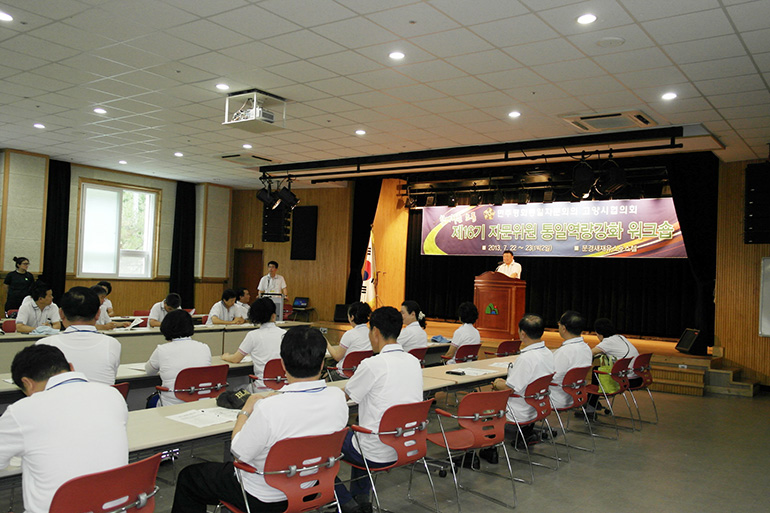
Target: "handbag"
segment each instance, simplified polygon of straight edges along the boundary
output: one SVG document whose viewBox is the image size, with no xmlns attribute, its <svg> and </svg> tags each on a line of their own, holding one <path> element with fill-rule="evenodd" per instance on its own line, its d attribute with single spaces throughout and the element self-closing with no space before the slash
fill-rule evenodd
<svg viewBox="0 0 770 513">
<path fill-rule="evenodd" d="M 607 374 L 603 374 L 597 373 L 596 375 L 602 390 L 608 395 L 616 393 L 620 390 L 620 386 L 613 378 L 610 374 L 611 372 L 616 359 L 603 353 L 599 360 L 601 365 L 596 370 Z"/>
</svg>

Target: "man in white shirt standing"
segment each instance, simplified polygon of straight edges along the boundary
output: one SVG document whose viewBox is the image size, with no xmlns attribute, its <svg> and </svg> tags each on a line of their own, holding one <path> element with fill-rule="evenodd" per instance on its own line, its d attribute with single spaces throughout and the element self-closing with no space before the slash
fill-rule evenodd
<svg viewBox="0 0 770 513">
<path fill-rule="evenodd" d="M 96 319 L 100 311 L 100 302 L 97 293 L 87 287 L 73 287 L 61 298 L 61 307 L 67 327 L 63 333 L 43 338 L 36 343 L 58 347 L 76 371 L 84 374 L 89 381 L 110 385 L 114 384 L 121 356 L 121 344 L 114 338 L 99 333 L 95 326 Z"/>
<path fill-rule="evenodd" d="M 592 350 L 584 341 L 581 335 L 586 326 L 585 318 L 576 311 L 568 310 L 563 314 L 558 322 L 559 335 L 564 339 L 561 347 L 554 352 L 554 362 L 555 372 L 553 383 L 561 385 L 566 374 L 570 369 L 581 367 L 589 367 L 592 362 Z M 550 389 L 552 402 L 555 408 L 565 408 L 571 406 L 573 402 L 572 398 L 559 386 L 551 386 Z"/>
<path fill-rule="evenodd" d="M 520 264 L 514 261 L 513 251 L 508 250 L 503 251 L 503 263 L 497 267 L 496 272 L 502 273 L 511 278 L 521 279 L 522 268 Z"/>
<path fill-rule="evenodd" d="M 17 353 L 11 366 L 13 382 L 28 396 L 10 405 L 0 419 L 0 469 L 7 467 L 11 458 L 19 455 L 22 459 L 24 510 L 28 513 L 47 513 L 53 497 L 60 485 L 73 478 L 122 466 L 128 464 L 128 444 L 126 428 L 128 413 L 125 401 L 116 389 L 102 384 L 90 383 L 84 375 L 78 372 L 73 372 L 64 355 L 58 348 L 47 345 L 32 345 Z"/>
<path fill-rule="evenodd" d="M 167 313 L 169 313 L 180 308 L 181 306 L 181 298 L 179 294 L 175 293 L 170 293 L 163 301 L 155 303 L 151 308 L 148 318 L 149 327 L 160 327 L 161 324 Z"/>
<path fill-rule="evenodd" d="M 258 288 L 259 297 L 267 293 L 282 293 L 284 298 L 288 298 L 286 281 L 282 276 L 277 274 L 277 270 L 279 265 L 276 261 L 270 261 L 268 264 L 268 274 L 262 277 L 259 283 Z"/>
<path fill-rule="evenodd" d="M 59 312 L 59 308 L 53 301 L 52 289 L 45 283 L 41 281 L 37 281 L 33 286 L 32 291 L 30 295 L 31 301 L 23 302 L 16 317 L 16 328 L 19 333 L 27 334 L 30 333 L 40 326 L 48 326 L 57 330 L 61 328 L 61 321 Z"/>
</svg>

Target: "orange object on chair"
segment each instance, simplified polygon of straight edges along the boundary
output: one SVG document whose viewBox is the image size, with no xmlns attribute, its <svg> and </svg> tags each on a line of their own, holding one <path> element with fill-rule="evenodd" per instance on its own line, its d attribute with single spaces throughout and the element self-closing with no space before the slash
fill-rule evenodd
<svg viewBox="0 0 770 513">
<path fill-rule="evenodd" d="M 227 386 L 227 375 L 230 368 L 227 364 L 212 366 L 187 368 L 179 372 L 176 378 L 173 390 L 163 386 L 156 386 L 155 388 L 160 391 L 165 392 L 173 391 L 177 398 L 186 402 L 192 402 L 207 398 L 215 398 L 225 391 Z"/>
</svg>

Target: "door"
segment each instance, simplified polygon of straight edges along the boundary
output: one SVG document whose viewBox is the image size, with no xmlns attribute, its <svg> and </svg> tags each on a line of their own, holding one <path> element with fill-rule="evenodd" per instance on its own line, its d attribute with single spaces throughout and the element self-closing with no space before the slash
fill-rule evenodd
<svg viewBox="0 0 770 513">
<path fill-rule="evenodd" d="M 234 249 L 233 287 L 246 287 L 249 291 L 253 301 L 257 296 L 257 289 L 264 270 L 263 265 L 263 258 L 261 250 L 242 249 Z"/>
</svg>

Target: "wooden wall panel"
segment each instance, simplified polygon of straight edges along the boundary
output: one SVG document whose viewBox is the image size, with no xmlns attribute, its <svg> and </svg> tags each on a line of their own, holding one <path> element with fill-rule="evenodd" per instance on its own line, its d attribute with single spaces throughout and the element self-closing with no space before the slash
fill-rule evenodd
<svg viewBox="0 0 770 513">
<path fill-rule="evenodd" d="M 290 301 L 297 296 L 308 296 L 319 320 L 332 320 L 335 304 L 344 303 L 349 263 L 352 197 L 351 188 L 294 189 L 303 206 L 318 205 L 318 239 L 316 261 L 290 261 L 290 243 L 262 243 L 262 203 L 256 199 L 256 190 L 234 190 L 233 194 L 231 228 L 231 253 L 236 248 L 262 249 L 264 263 L 273 260 L 279 262 L 279 274 L 285 277 Z M 266 269 L 255 269 L 254 273 L 260 276 L 266 274 Z"/>
<path fill-rule="evenodd" d="M 717 272 L 715 294 L 716 309 L 715 332 L 715 345 L 723 348 L 726 364 L 743 368 L 743 378 L 756 380 L 765 385 L 770 385 L 770 338 L 759 337 L 759 295 L 761 258 L 770 256 L 770 244 L 743 244 L 743 225 L 745 168 L 750 162 L 720 163 L 717 239 Z"/>
<path fill-rule="evenodd" d="M 211 308 L 216 302 L 221 300 L 223 291 L 227 288 L 227 284 L 222 281 L 217 282 L 212 280 L 213 281 L 196 282 L 195 287 L 195 306 L 196 314 L 208 314 Z"/>
<path fill-rule="evenodd" d="M 113 289 L 109 297 L 113 304 L 113 308 L 116 315 L 132 315 L 134 310 L 149 310 L 153 304 L 165 298 L 168 293 L 169 283 L 167 279 L 161 280 L 125 280 L 109 279 Z M 103 280 L 95 279 L 80 279 L 70 276 L 66 278 L 65 289 L 77 286 L 90 287 Z M 59 299 L 54 297 L 55 302 Z"/>
<path fill-rule="evenodd" d="M 378 272 L 378 283 L 377 288 L 378 306 L 394 306 L 399 309 L 404 299 L 405 286 L 406 247 L 408 224 L 408 210 L 403 207 L 403 201 L 399 201 L 398 188 L 404 181 L 394 179 L 383 180 L 373 228 L 375 240 L 375 248 L 376 268 Z"/>
</svg>

